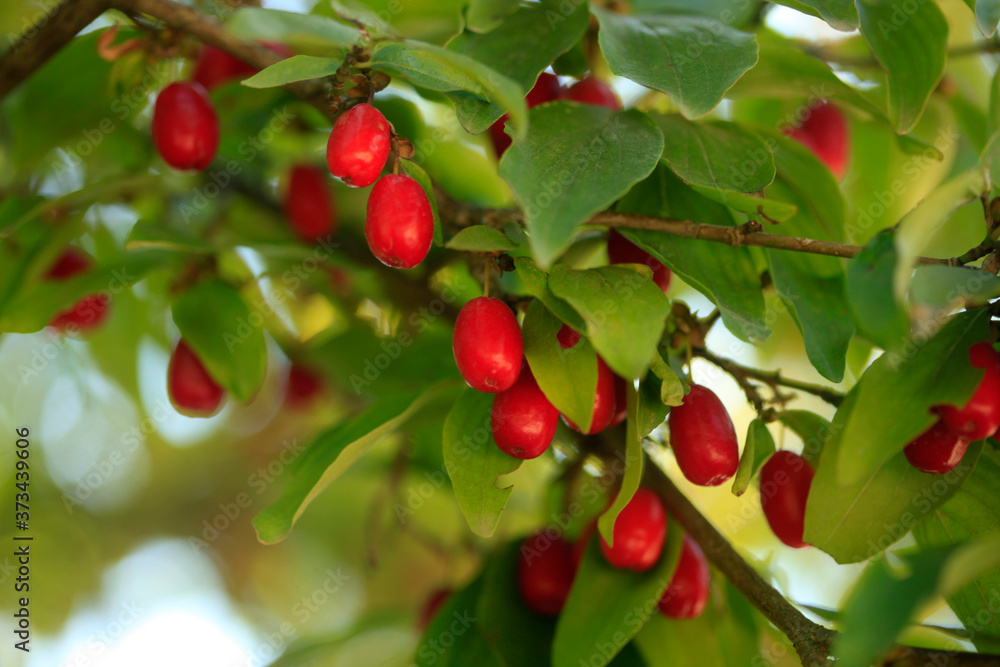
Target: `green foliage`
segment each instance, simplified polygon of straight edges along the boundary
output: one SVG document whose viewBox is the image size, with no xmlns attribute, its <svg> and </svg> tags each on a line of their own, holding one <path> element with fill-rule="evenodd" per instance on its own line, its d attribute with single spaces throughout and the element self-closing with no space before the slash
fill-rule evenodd
<svg viewBox="0 0 1000 667">
<path fill-rule="evenodd" d="M 776 450 L 775 442 L 765 422 L 759 418 L 753 420 L 748 429 L 737 472 L 733 480 L 732 493 L 737 496 L 743 495 L 760 469 L 767 460 Z"/>
</svg>

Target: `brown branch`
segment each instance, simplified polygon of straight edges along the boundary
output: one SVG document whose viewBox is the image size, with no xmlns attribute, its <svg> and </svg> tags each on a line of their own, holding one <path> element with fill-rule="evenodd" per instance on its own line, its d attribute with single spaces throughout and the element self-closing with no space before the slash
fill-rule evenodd
<svg viewBox="0 0 1000 667">
<path fill-rule="evenodd" d="M 58 6 L 52 14 L 42 17 L 17 42 L 10 44 L 0 63 L 0 101 L 73 39 L 73 37 L 102 14 L 106 5 L 99 0 L 67 0 Z"/>
</svg>

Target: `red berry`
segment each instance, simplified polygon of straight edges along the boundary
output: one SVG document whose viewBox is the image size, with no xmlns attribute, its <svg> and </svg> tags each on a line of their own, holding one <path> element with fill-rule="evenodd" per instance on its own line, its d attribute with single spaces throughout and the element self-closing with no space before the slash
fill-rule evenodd
<svg viewBox="0 0 1000 667">
<path fill-rule="evenodd" d="M 160 92 L 155 102 L 152 120 L 152 137 L 157 150 L 166 163 L 175 169 L 184 170 L 194 169 L 199 170 L 205 169 L 215 157 L 219 143 L 219 125 L 215 110 L 203 87 L 198 83 L 176 82 L 169 85 Z"/>
<path fill-rule="evenodd" d="M 615 523 L 613 534 L 614 546 L 609 546 L 602 536 L 600 540 L 601 550 L 609 564 L 619 569 L 627 569 L 635 571 L 644 571 L 656 564 L 660 557 L 665 539 L 667 528 L 667 516 L 660 498 L 653 491 L 641 486 L 622 510 Z"/>
<path fill-rule="evenodd" d="M 710 589 L 710 571 L 703 552 L 700 547 L 689 535 L 685 533 L 682 549 L 677 567 L 666 590 L 658 603 L 659 611 L 666 616 L 677 619 L 689 619 L 698 617 L 702 612 L 708 600 Z"/>
<path fill-rule="evenodd" d="M 564 94 L 564 98 L 590 105 L 605 107 L 615 111 L 622 111 L 622 104 L 616 93 L 606 82 L 590 77 L 586 77 L 573 84 Z"/>
<path fill-rule="evenodd" d="M 501 450 L 513 457 L 523 459 L 537 458 L 550 446 L 555 433 L 559 418 L 559 412 L 549 401 L 539 387 L 529 367 L 524 364 L 515 383 L 508 389 L 496 394 L 491 408 L 491 426 L 494 439 Z"/>
<path fill-rule="evenodd" d="M 506 304 L 498 298 L 476 297 L 463 306 L 456 320 L 453 336 L 453 350 L 457 366 L 463 378 L 475 390 L 490 393 L 498 393 L 511 388 L 519 376 L 523 354 L 523 341 L 521 332 L 514 314 Z"/>
<path fill-rule="evenodd" d="M 803 540 L 806 505 L 810 488 L 814 475 L 814 470 L 803 457 L 788 451 L 779 451 L 772 455 L 760 470 L 759 477 L 762 510 L 774 534 L 786 545 L 795 548 L 801 548 L 809 545 Z"/>
<path fill-rule="evenodd" d="M 417 626 L 419 630 L 424 631 L 430 624 L 438 612 L 451 596 L 452 592 L 450 588 L 442 588 L 437 590 L 428 598 L 423 607 L 418 618 Z"/>
<path fill-rule="evenodd" d="M 526 104 L 529 109 L 542 103 L 560 99 L 562 92 L 558 77 L 552 74 L 542 72 L 534 85 L 525 98 Z M 504 125 L 509 116 L 505 113 L 501 118 L 491 125 L 489 129 L 491 138 L 498 158 L 507 150 L 513 141 L 504 131 Z"/>
<path fill-rule="evenodd" d="M 970 347 L 969 354 L 972 366 L 976 368 L 985 368 L 985 373 L 976 390 L 964 407 L 960 409 L 951 405 L 936 406 L 941 418 L 948 427 L 967 440 L 972 441 L 983 439 L 994 433 L 1000 426 L 1000 357 L 988 342 L 979 342 Z"/>
<path fill-rule="evenodd" d="M 615 408 L 614 412 L 610 421 L 608 427 L 616 426 L 624 421 L 627 417 L 627 381 L 620 377 L 614 374 L 614 386 Z"/>
<path fill-rule="evenodd" d="M 923 472 L 933 474 L 945 474 L 955 468 L 963 457 L 968 447 L 969 441 L 954 432 L 940 420 L 929 429 L 915 439 L 904 448 L 904 453 L 907 459 L 912 466 Z"/>
<path fill-rule="evenodd" d="M 96 294 L 84 297 L 68 309 L 57 313 L 49 323 L 53 328 L 64 330 L 75 328 L 81 330 L 88 330 L 99 326 L 106 318 L 109 299 L 102 295 Z M 67 248 L 48 271 L 45 276 L 51 280 L 60 281 L 69 279 L 88 270 L 91 265 L 91 259 L 82 251 L 72 246 Z"/>
<path fill-rule="evenodd" d="M 225 392 L 210 376 L 200 360 L 182 338 L 178 343 L 170 360 L 168 371 L 168 392 L 172 402 L 178 411 L 198 416 L 209 416 L 217 410 Z"/>
<path fill-rule="evenodd" d="M 675 454 L 680 470 L 690 482 L 703 486 L 716 486 L 731 478 L 736 472 L 739 462 L 738 440 L 733 423 L 720 399 L 711 390 L 699 385 L 691 385 L 691 392 L 684 397 L 682 405 L 671 408 L 668 417 L 670 432 L 670 442 Z"/>
<path fill-rule="evenodd" d="M 797 127 L 786 130 L 786 134 L 809 148 L 821 161 L 825 163 L 838 179 L 842 179 L 847 170 L 849 154 L 849 142 L 848 127 L 845 117 L 839 109 L 831 105 L 824 103 L 811 110 L 809 116 Z"/>
<path fill-rule="evenodd" d="M 597 383 L 595 389 L 594 408 L 590 428 L 585 434 L 592 435 L 597 433 L 608 427 L 615 412 L 615 397 L 614 374 L 600 355 L 597 355 Z M 571 420 L 564 415 L 562 416 L 568 426 L 579 432 L 584 432 Z"/>
<path fill-rule="evenodd" d="M 284 204 L 285 212 L 294 230 L 304 241 L 315 242 L 333 233 L 336 224 L 332 199 L 325 174 L 319 169 L 306 165 L 296 165 L 291 170 Z"/>
<path fill-rule="evenodd" d="M 55 280 L 64 280 L 84 272 L 90 268 L 91 262 L 89 256 L 82 251 L 75 247 L 71 246 L 66 248 L 46 274 L 46 277 Z"/>
<path fill-rule="evenodd" d="M 574 347 L 580 339 L 580 333 L 564 324 L 557 334 L 557 340 L 562 349 L 568 349 Z"/>
<path fill-rule="evenodd" d="M 417 266 L 426 256 L 433 241 L 434 227 L 432 210 L 426 193 L 416 180 L 406 175 L 387 175 L 378 182 L 369 195 L 365 225 L 365 235 L 372 253 L 384 264 L 391 267 L 408 269 Z"/>
<path fill-rule="evenodd" d="M 559 536 L 551 540 L 543 531 L 527 537 L 522 545 L 518 566 L 518 588 L 523 601 L 533 611 L 544 616 L 557 616 L 569 595 L 573 579 L 573 570 L 569 544 Z"/>
<path fill-rule="evenodd" d="M 341 179 L 348 186 L 361 188 L 369 186 L 377 180 L 385 165 L 390 151 L 390 125 L 381 113 L 369 104 L 361 103 L 343 113 L 335 122 L 328 141 L 327 150 L 327 164 L 332 175 Z"/>
<path fill-rule="evenodd" d="M 667 292 L 671 281 L 671 271 L 659 261 L 634 244 L 615 229 L 610 229 L 608 238 L 607 249 L 610 264 L 643 264 L 649 267 L 653 273 L 653 280 L 665 294 Z"/>
<path fill-rule="evenodd" d="M 256 73 L 257 69 L 233 56 L 209 44 L 205 44 L 198 58 L 191 80 L 200 84 L 209 91 L 218 86 L 233 80 L 246 78 Z M 262 42 L 263 45 L 284 58 L 294 55 L 288 47 L 282 44 L 273 42 Z"/>
<path fill-rule="evenodd" d="M 322 378 L 311 369 L 299 363 L 292 363 L 289 373 L 285 397 L 285 405 L 294 408 L 298 408 L 306 405 L 320 393 L 323 385 Z"/>
</svg>

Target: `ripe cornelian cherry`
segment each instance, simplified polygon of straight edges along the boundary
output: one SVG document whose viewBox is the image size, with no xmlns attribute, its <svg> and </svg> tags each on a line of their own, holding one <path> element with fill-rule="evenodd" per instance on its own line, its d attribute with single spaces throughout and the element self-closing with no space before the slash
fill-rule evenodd
<svg viewBox="0 0 1000 667">
<path fill-rule="evenodd" d="M 291 170 L 284 202 L 285 213 L 297 235 L 307 242 L 315 242 L 333 233 L 336 226 L 332 196 L 327 183 L 327 177 L 322 170 L 308 165 L 294 165 Z"/>
<path fill-rule="evenodd" d="M 814 473 L 812 466 L 803 457 L 788 451 L 778 451 L 770 457 L 761 469 L 759 475 L 761 503 L 763 512 L 774 534 L 786 545 L 795 548 L 809 546 L 803 539 L 806 505 Z"/>
<path fill-rule="evenodd" d="M 680 470 L 690 482 L 703 486 L 718 486 L 735 475 L 739 463 L 738 440 L 733 423 L 720 399 L 707 387 L 692 384 L 690 393 L 684 397 L 682 405 L 671 408 L 668 417 L 670 432 L 670 442 L 675 454 Z"/>
<path fill-rule="evenodd" d="M 528 608 L 542 616 L 557 616 L 562 609 L 569 595 L 573 580 L 573 570 L 570 545 L 560 536 L 551 538 L 543 532 L 538 532 L 526 538 L 521 547 L 518 565 L 518 588 L 522 599 Z"/>
<path fill-rule="evenodd" d="M 172 402 L 179 412 L 195 416 L 208 416 L 214 413 L 222 402 L 224 391 L 208 373 L 201 361 L 182 338 L 175 348 L 168 367 L 168 393 Z"/>
<path fill-rule="evenodd" d="M 380 111 L 366 103 L 361 103 L 344 112 L 335 122 L 328 141 L 326 158 L 329 169 L 332 175 L 339 178 L 348 186 L 360 188 L 373 184 L 379 177 L 386 163 L 390 150 L 390 125 Z"/>
<path fill-rule="evenodd" d="M 969 445 L 969 441 L 953 431 L 940 420 L 929 429 L 915 439 L 904 448 L 904 454 L 911 465 L 921 471 L 930 474 L 944 474 L 954 469 L 962 459 Z"/>
<path fill-rule="evenodd" d="M 192 75 L 192 80 L 200 84 L 208 91 L 232 80 L 246 78 L 255 74 L 258 70 L 252 66 L 213 46 L 205 44 L 197 59 L 194 71 Z M 294 55 L 285 45 L 273 42 L 262 42 L 262 44 L 284 58 Z"/>
<path fill-rule="evenodd" d="M 542 103 L 560 99 L 562 90 L 558 77 L 552 74 L 544 72 L 539 75 L 534 85 L 525 98 L 527 108 L 530 109 Z M 491 125 L 489 129 L 491 138 L 498 158 L 508 149 L 513 140 L 504 132 L 504 125 L 510 116 L 504 114 L 501 118 Z"/>
<path fill-rule="evenodd" d="M 559 412 L 549 401 L 539 387 L 526 362 L 521 368 L 518 378 L 510 388 L 495 395 L 491 411 L 491 426 L 494 439 L 499 448 L 510 456 L 521 459 L 531 459 L 540 456 L 551 444 L 559 419 Z"/>
<path fill-rule="evenodd" d="M 564 324 L 557 334 L 557 341 L 562 349 L 568 349 L 574 347 L 580 339 L 580 333 Z"/>
<path fill-rule="evenodd" d="M 590 77 L 584 77 L 568 88 L 563 95 L 564 99 L 576 101 L 589 105 L 602 106 L 618 112 L 622 110 L 622 103 L 612 88 L 606 82 Z"/>
<path fill-rule="evenodd" d="M 417 626 L 419 630 L 423 631 L 428 627 L 441 608 L 451 596 L 452 592 L 450 588 L 442 588 L 433 592 L 426 601 L 418 617 Z"/>
<path fill-rule="evenodd" d="M 611 229 L 608 236 L 607 249 L 610 264 L 643 264 L 649 267 L 653 273 L 653 280 L 665 294 L 667 292 L 671 281 L 671 271 L 659 261 L 634 244 L 615 229 Z"/>
<path fill-rule="evenodd" d="M 500 299 L 485 297 L 477 297 L 466 303 L 458 314 L 453 333 L 453 352 L 459 371 L 464 379 L 474 390 L 490 393 L 497 393 L 512 388 L 521 371 L 523 352 L 523 339 L 517 320 L 510 308 Z"/>
<path fill-rule="evenodd" d="M 786 130 L 786 134 L 809 148 L 834 174 L 838 180 L 843 178 L 847 170 L 849 155 L 849 134 L 847 122 L 843 114 L 837 107 L 824 103 L 812 109 L 807 118 L 797 127 Z"/>
<path fill-rule="evenodd" d="M 321 392 L 323 385 L 322 378 L 310 368 L 298 362 L 293 362 L 290 367 L 285 397 L 285 405 L 292 408 L 299 408 L 307 405 Z"/>
<path fill-rule="evenodd" d="M 426 256 L 433 240 L 434 226 L 432 210 L 426 193 L 416 180 L 406 175 L 385 175 L 375 186 L 369 195 L 365 225 L 365 234 L 369 247 L 375 256 L 384 264 L 391 267 L 408 269 L 417 266 Z"/>
<path fill-rule="evenodd" d="M 219 143 L 219 123 L 214 107 L 205 90 L 199 83 L 176 82 L 170 84 L 159 93 L 155 102 L 152 120 L 152 137 L 158 152 L 167 164 L 178 170 L 204 170 L 216 156 Z"/>
<path fill-rule="evenodd" d="M 607 428 L 615 412 L 615 397 L 614 374 L 600 355 L 597 355 L 597 382 L 595 390 L 594 406 L 590 428 L 585 435 L 593 435 Z M 584 432 L 571 420 L 563 414 L 563 418 L 569 427 L 580 432 Z"/>
<path fill-rule="evenodd" d="M 950 405 L 937 406 L 936 409 L 945 425 L 967 440 L 972 441 L 983 439 L 996 432 L 1000 424 L 1000 357 L 988 342 L 979 342 L 970 347 L 969 354 L 972 366 L 976 368 L 985 368 L 985 373 L 977 388 L 964 407 L 960 408 Z"/>
<path fill-rule="evenodd" d="M 57 313 L 50 322 L 49 326 L 64 331 L 71 329 L 86 331 L 97 327 L 106 319 L 109 299 L 99 294 L 84 296 L 68 309 Z M 89 256 L 77 248 L 69 246 L 46 273 L 46 279 L 57 281 L 67 280 L 90 269 L 91 263 Z"/>
<path fill-rule="evenodd" d="M 663 615 L 677 619 L 689 619 L 698 617 L 702 612 L 708 600 L 710 589 L 710 571 L 703 552 L 700 547 L 689 535 L 685 533 L 679 561 L 676 569 L 666 590 L 658 603 L 659 610 Z"/>
<path fill-rule="evenodd" d="M 614 375 L 614 388 L 615 408 L 610 421 L 607 427 L 613 427 L 623 422 L 627 417 L 627 397 L 626 393 L 627 387 L 627 381 L 617 375 Z"/>
<path fill-rule="evenodd" d="M 609 546 L 602 536 L 600 540 L 600 547 L 608 563 L 617 568 L 638 571 L 648 570 L 659 560 L 665 539 L 667 528 L 667 516 L 660 498 L 653 491 L 641 486 L 622 510 L 615 523 L 613 534 L 613 546 Z"/>
</svg>

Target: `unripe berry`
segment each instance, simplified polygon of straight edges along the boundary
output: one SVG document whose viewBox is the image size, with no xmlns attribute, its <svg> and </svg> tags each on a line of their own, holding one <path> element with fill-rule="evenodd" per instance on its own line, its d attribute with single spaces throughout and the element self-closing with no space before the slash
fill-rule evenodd
<svg viewBox="0 0 1000 667">
<path fill-rule="evenodd" d="M 564 94 L 564 99 L 576 101 L 590 105 L 606 107 L 614 111 L 622 111 L 622 104 L 616 93 L 607 83 L 595 78 L 586 77 L 573 84 Z"/>
<path fill-rule="evenodd" d="M 418 617 L 417 628 L 422 632 L 429 626 L 438 612 L 451 596 L 452 592 L 450 588 L 442 588 L 435 591 L 426 601 Z"/>
<path fill-rule="evenodd" d="M 333 233 L 336 225 L 332 197 L 325 174 L 319 169 L 308 165 L 295 165 L 291 170 L 284 202 L 285 213 L 297 235 L 307 242 L 315 242 Z"/>
<path fill-rule="evenodd" d="M 457 366 L 463 378 L 472 388 L 482 392 L 495 393 L 505 391 L 513 386 L 520 372 L 523 353 L 523 341 L 521 332 L 514 314 L 506 304 L 498 298 L 477 297 L 464 305 L 456 320 L 453 336 L 453 350 Z"/>
<path fill-rule="evenodd" d="M 834 174 L 838 180 L 842 179 L 847 170 L 849 155 L 849 146 L 848 125 L 842 112 L 834 106 L 825 103 L 813 109 L 799 127 L 788 129 L 785 133 L 809 148 Z"/>
<path fill-rule="evenodd" d="M 676 569 L 666 590 L 658 603 L 658 609 L 663 615 L 677 619 L 689 619 L 698 617 L 702 612 L 707 602 L 710 591 L 710 570 L 703 552 L 700 547 L 689 535 L 685 533 L 679 561 Z"/>
<path fill-rule="evenodd" d="M 611 229 L 608 236 L 607 249 L 610 264 L 642 264 L 647 266 L 652 270 L 653 280 L 665 294 L 668 291 L 672 275 L 670 270 L 656 259 L 634 244 L 615 229 Z"/>
<path fill-rule="evenodd" d="M 936 406 L 942 422 L 957 434 L 970 441 L 980 440 L 996 432 L 1000 424 L 1000 357 L 988 342 L 979 342 L 970 347 L 969 354 L 972 366 L 976 368 L 985 368 L 985 373 L 976 390 L 964 407 L 960 408 L 950 405 Z"/>
<path fill-rule="evenodd" d="M 690 393 L 684 397 L 682 405 L 671 408 L 668 417 L 670 432 L 670 443 L 681 471 L 690 482 L 703 486 L 716 486 L 731 478 L 736 472 L 739 462 L 738 440 L 733 423 L 720 399 L 709 388 L 692 384 Z"/>
<path fill-rule="evenodd" d="M 573 570 L 569 545 L 562 537 L 550 538 L 542 531 L 528 537 L 522 545 L 518 565 L 518 588 L 522 599 L 528 608 L 542 616 L 555 616 L 560 613 L 569 595 L 573 580 Z"/>
<path fill-rule="evenodd" d="M 761 504 L 763 512 L 774 534 L 786 545 L 795 548 L 809 546 L 803 540 L 806 506 L 809 492 L 814 475 L 813 467 L 802 457 L 789 451 L 778 451 L 770 457 L 761 469 L 759 475 Z"/>
<path fill-rule="evenodd" d="M 385 165 L 390 151 L 390 125 L 379 110 L 366 103 L 361 103 L 343 113 L 335 122 L 328 141 L 327 150 L 327 164 L 332 175 L 341 179 L 348 186 L 361 188 L 369 186 L 377 180 Z"/>
<path fill-rule="evenodd" d="M 613 534 L 613 546 L 609 546 L 602 536 L 600 540 L 601 550 L 609 564 L 619 569 L 627 569 L 635 571 L 644 571 L 650 569 L 660 558 L 667 530 L 667 516 L 660 498 L 653 491 L 641 486 L 622 510 L 615 523 Z"/>
<path fill-rule="evenodd" d="M 531 459 L 540 456 L 550 445 L 554 436 L 559 419 L 559 412 L 549 401 L 539 387 L 528 365 L 524 364 L 516 381 L 510 388 L 495 395 L 491 411 L 491 426 L 494 439 L 501 450 L 513 457 L 523 459 Z"/>
<path fill-rule="evenodd" d="M 198 83 L 176 82 L 170 84 L 159 93 L 155 102 L 152 120 L 152 137 L 158 152 L 167 164 L 178 170 L 201 170 L 206 168 L 216 155 L 219 143 L 219 128 L 217 114 L 203 87 Z"/>
<path fill-rule="evenodd" d="M 290 367 L 284 403 L 287 407 L 298 408 L 308 405 L 322 390 L 323 385 L 322 378 L 311 369 L 294 361 Z"/>
<path fill-rule="evenodd" d="M 433 215 L 426 193 L 416 180 L 406 175 L 385 175 L 375 186 L 369 195 L 365 225 L 365 235 L 372 253 L 384 264 L 391 267 L 408 269 L 417 266 L 426 257 L 433 240 L 434 228 Z"/>
<path fill-rule="evenodd" d="M 543 72 L 539 76 L 534 85 L 525 98 L 527 108 L 529 109 L 545 102 L 557 100 L 561 97 L 562 90 L 557 76 Z M 505 113 L 501 118 L 491 125 L 489 129 L 491 138 L 498 158 L 508 149 L 512 142 L 511 138 L 504 132 L 504 125 L 509 116 Z"/>
<path fill-rule="evenodd" d="M 97 327 L 107 318 L 108 299 L 104 295 L 96 294 L 83 297 L 67 310 L 57 313 L 49 323 L 53 328 L 64 330 L 75 328 L 85 331 Z M 46 275 L 48 279 L 58 281 L 66 280 L 86 271 L 91 267 L 91 260 L 85 253 L 74 247 L 68 247 L 49 270 Z"/>
<path fill-rule="evenodd" d="M 173 404 L 179 412 L 197 416 L 209 416 L 217 410 L 223 399 L 224 391 L 208 373 L 201 361 L 182 338 L 175 348 L 168 367 L 168 393 Z"/>
<path fill-rule="evenodd" d="M 929 429 L 915 439 L 904 448 L 904 454 L 911 465 L 921 471 L 930 474 L 944 474 L 954 469 L 964 456 L 970 442 L 954 432 L 940 420 Z"/>
<path fill-rule="evenodd" d="M 595 389 L 594 406 L 590 428 L 585 434 L 590 435 L 598 433 L 608 427 L 615 412 L 615 395 L 614 374 L 600 355 L 596 355 L 597 367 L 597 383 Z M 579 432 L 584 432 L 571 420 L 563 414 L 563 419 L 569 427 Z"/>
</svg>

